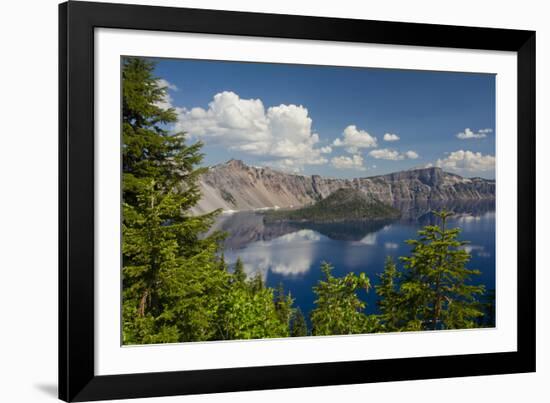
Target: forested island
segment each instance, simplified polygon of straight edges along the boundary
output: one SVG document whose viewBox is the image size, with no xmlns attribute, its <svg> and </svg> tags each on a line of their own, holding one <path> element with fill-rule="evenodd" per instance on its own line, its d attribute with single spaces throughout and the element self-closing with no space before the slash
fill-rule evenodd
<svg viewBox="0 0 550 403">
<path fill-rule="evenodd" d="M 303 312 L 295 306 L 293 296 L 282 287 L 269 288 L 260 276 L 247 277 L 241 259 L 231 268 L 226 262 L 221 249 L 224 232 L 208 232 L 221 209 L 198 214 L 196 208 L 201 198 L 200 178 L 208 172 L 202 165 L 201 142 L 188 144 L 184 133 L 173 134 L 166 127 L 176 120 L 175 110 L 159 107 L 167 88 L 158 85 L 153 63 L 144 58 L 124 57 L 122 65 L 122 137 L 123 200 L 122 243 L 122 339 L 124 345 L 303 336 L 494 327 L 494 298 L 482 285 L 473 285 L 471 281 L 480 272 L 469 268 L 470 254 L 466 248 L 467 242 L 460 239 L 460 228 L 448 228 L 447 222 L 451 212 L 437 211 L 438 224 L 424 226 L 415 239 L 409 239 L 410 254 L 395 260 L 388 258 L 379 273 L 377 286 L 364 272 L 336 276 L 329 261 L 321 265 L 323 277 L 312 290 L 316 297 L 315 308 L 310 312 Z M 293 219 L 336 220 L 343 218 L 337 207 L 345 206 L 346 215 L 357 214 L 366 219 L 395 217 L 399 212 L 377 199 L 356 191 L 337 190 L 311 207 L 295 210 Z M 360 296 L 365 292 L 376 293 L 379 314 L 366 314 L 366 302 Z M 491 185 L 477 180 L 478 194 Z"/>
<path fill-rule="evenodd" d="M 342 221 L 395 219 L 400 217 L 400 211 L 380 201 L 373 196 L 356 189 L 341 188 L 332 193 L 327 197 L 309 206 L 302 207 L 297 209 L 273 210 L 265 212 L 265 219 L 268 221 L 300 221 L 323 222 L 338 222 Z"/>
</svg>

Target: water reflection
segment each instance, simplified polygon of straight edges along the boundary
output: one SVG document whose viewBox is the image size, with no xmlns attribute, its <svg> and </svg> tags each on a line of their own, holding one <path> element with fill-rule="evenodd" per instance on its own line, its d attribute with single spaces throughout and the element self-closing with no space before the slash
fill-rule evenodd
<svg viewBox="0 0 550 403">
<path fill-rule="evenodd" d="M 372 233 L 368 234 L 360 240 L 354 244 L 364 245 L 368 245 L 373 246 L 377 244 L 377 237 L 376 233 Z"/>
<path fill-rule="evenodd" d="M 269 271 L 284 276 L 294 276 L 303 274 L 309 271 L 312 265 L 315 245 L 323 240 L 323 236 L 315 231 L 305 229 L 280 236 L 267 241 L 263 240 L 252 243 L 247 248 L 234 250 L 230 249 L 226 249 L 225 256 L 226 261 L 232 266 L 239 257 L 243 261 L 245 273 L 249 276 L 261 275 L 264 280 L 267 280 L 267 275 Z"/>
<path fill-rule="evenodd" d="M 247 212 L 223 215 L 217 221 L 213 229 L 227 232 L 224 248 L 225 259 L 232 266 L 240 256 L 248 276 L 260 275 L 269 286 L 276 286 L 280 281 L 295 299 L 295 305 L 300 306 L 305 313 L 313 309 L 315 296 L 312 289 L 322 277 L 320 269 L 321 262 L 328 261 L 334 266 L 334 274 L 340 276 L 350 271 L 367 273 L 374 285 L 377 281 L 377 274 L 383 271 L 384 263 L 387 256 L 398 258 L 409 254 L 411 247 L 404 241 L 416 237 L 417 231 L 425 225 L 437 224 L 437 218 L 430 210 L 444 207 L 456 213 L 449 221 L 449 227 L 461 227 L 460 238 L 470 242 L 462 248 L 472 255 L 469 268 L 480 270 L 481 274 L 477 281 L 490 289 L 495 287 L 495 225 L 494 203 L 456 203 L 444 206 L 425 203 L 417 206 L 401 205 L 404 212 L 401 219 L 393 221 L 369 221 L 322 224 L 314 223 L 265 223 L 260 213 Z M 376 309 L 376 293 L 370 292 L 366 298 L 371 311 Z"/>
<path fill-rule="evenodd" d="M 224 214 L 219 217 L 210 231 L 221 231 L 226 232 L 228 236 L 225 241 L 225 249 L 236 249 L 241 248 L 251 243 L 259 241 L 268 241 L 289 233 L 296 232 L 298 228 L 289 226 L 287 223 L 275 223 L 267 225 L 264 224 L 263 215 L 259 213 L 249 212 L 231 214 Z"/>
<path fill-rule="evenodd" d="M 473 256 L 479 256 L 477 257 L 487 258 L 491 257 L 491 253 L 487 252 L 485 246 L 480 245 L 476 245 L 468 244 L 470 245 L 465 245 L 462 249 Z"/>
<path fill-rule="evenodd" d="M 414 204 L 406 203 L 395 205 L 402 212 L 401 219 L 418 223 L 422 225 L 434 225 L 438 222 L 438 218 L 434 213 L 434 211 L 446 210 L 454 213 L 453 219 L 457 219 L 461 217 L 466 220 L 470 217 L 480 217 L 486 214 L 494 214 L 495 206 L 494 200 L 482 200 L 473 202 L 460 201 L 451 203 L 445 203 L 440 201 L 436 202 L 422 202 Z"/>
<path fill-rule="evenodd" d="M 295 229 L 300 228 L 307 228 L 315 231 L 333 240 L 361 242 L 367 244 L 374 241 L 368 236 L 376 233 L 385 227 L 389 226 L 394 221 L 390 220 L 373 220 L 369 221 L 350 221 L 331 223 L 316 223 L 308 222 L 287 224 Z"/>
<path fill-rule="evenodd" d="M 310 222 L 292 223 L 288 222 L 264 223 L 262 213 L 244 212 L 221 215 L 211 230 L 225 231 L 228 235 L 224 245 L 226 249 L 238 249 L 258 241 L 269 241 L 291 233 L 305 229 L 311 230 L 334 240 L 353 241 L 368 245 L 376 242 L 375 234 L 388 229 L 397 222 L 418 225 L 435 225 L 439 220 L 433 212 L 443 209 L 454 212 L 453 220 L 461 227 L 467 227 L 469 223 L 474 221 L 485 222 L 487 218 L 494 218 L 495 201 L 459 202 L 448 203 L 438 202 L 422 202 L 413 203 L 402 203 L 394 205 L 402 212 L 400 220 L 355 221 L 331 223 L 316 223 Z"/>
</svg>

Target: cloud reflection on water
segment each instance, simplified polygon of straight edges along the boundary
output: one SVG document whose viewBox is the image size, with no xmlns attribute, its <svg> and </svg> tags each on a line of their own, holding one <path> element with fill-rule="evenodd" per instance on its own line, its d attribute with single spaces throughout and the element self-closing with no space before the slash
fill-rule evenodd
<svg viewBox="0 0 550 403">
<path fill-rule="evenodd" d="M 468 253 L 473 256 L 476 255 L 479 257 L 486 258 L 490 257 L 492 255 L 488 252 L 487 252 L 485 247 L 481 245 L 477 245 L 470 244 L 466 245 L 465 245 L 461 248 L 464 250 Z"/>
<path fill-rule="evenodd" d="M 431 211 L 416 206 L 414 210 L 406 210 L 408 215 L 414 214 L 415 219 L 405 218 L 399 221 L 380 221 L 321 223 L 265 223 L 261 214 L 250 212 L 238 213 L 221 217 L 216 223 L 215 230 L 221 230 L 228 234 L 225 244 L 224 257 L 231 267 L 239 256 L 243 262 L 245 271 L 249 278 L 259 274 L 266 282 L 270 273 L 279 281 L 281 277 L 301 281 L 311 275 L 313 266 L 319 266 L 321 261 L 326 260 L 334 264 L 339 270 L 380 270 L 386 255 L 398 256 L 409 252 L 409 248 L 404 244 L 406 239 L 414 238 L 418 229 L 423 225 L 434 225 L 438 220 Z M 477 204 L 473 206 L 455 206 L 449 209 L 456 213 L 449 221 L 449 225 L 461 227 L 463 233 L 494 232 L 494 211 L 487 210 L 490 206 L 481 205 L 481 209 Z M 485 240 L 469 238 L 475 243 L 469 245 L 467 250 L 473 257 L 488 258 L 492 256 L 491 249 L 480 246 Z"/>
<path fill-rule="evenodd" d="M 286 234 L 268 241 L 259 241 L 252 243 L 243 249 L 228 251 L 225 256 L 229 264 L 233 265 L 239 256 L 243 262 L 245 272 L 249 278 L 258 275 L 260 275 L 264 281 L 267 280 L 268 273 L 271 272 L 285 276 L 295 276 L 305 274 L 310 270 L 313 263 L 316 245 L 323 240 L 323 236 L 312 230 L 303 229 L 292 233 Z"/>
<path fill-rule="evenodd" d="M 368 234 L 363 238 L 359 241 L 357 243 L 359 244 L 373 246 L 377 244 L 377 234 L 375 233 L 372 233 Z"/>
</svg>

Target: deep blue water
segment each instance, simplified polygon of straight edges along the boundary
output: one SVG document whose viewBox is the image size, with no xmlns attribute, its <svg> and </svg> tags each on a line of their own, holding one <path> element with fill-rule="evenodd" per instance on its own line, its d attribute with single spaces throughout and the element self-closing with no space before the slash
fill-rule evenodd
<svg viewBox="0 0 550 403">
<path fill-rule="evenodd" d="M 382 273 L 386 256 L 393 256 L 397 262 L 399 256 L 409 255 L 411 247 L 404 241 L 416 237 L 417 231 L 427 224 L 435 223 L 435 217 L 425 209 L 403 208 L 405 218 L 395 221 L 352 222 L 333 224 L 313 224 L 309 223 L 291 224 L 286 223 L 265 225 L 261 213 L 246 212 L 220 216 L 215 227 L 228 233 L 224 253 L 226 259 L 231 266 L 240 257 L 249 276 L 260 273 L 268 286 L 276 286 L 282 282 L 286 291 L 290 291 L 296 303 L 307 317 L 314 306 L 315 295 L 312 288 L 323 276 L 319 266 L 325 260 L 334 266 L 333 275 L 340 276 L 348 272 L 366 272 L 374 286 L 378 281 L 377 274 Z M 454 211 L 461 211 L 448 221 L 448 227 L 460 227 L 462 231 L 459 238 L 471 242 L 466 248 L 472 255 L 469 268 L 481 270 L 481 274 L 471 282 L 485 285 L 488 290 L 495 288 L 495 214 L 493 204 L 462 206 Z M 376 295 L 373 288 L 368 294 L 362 295 L 368 303 L 366 312 L 376 312 Z"/>
</svg>

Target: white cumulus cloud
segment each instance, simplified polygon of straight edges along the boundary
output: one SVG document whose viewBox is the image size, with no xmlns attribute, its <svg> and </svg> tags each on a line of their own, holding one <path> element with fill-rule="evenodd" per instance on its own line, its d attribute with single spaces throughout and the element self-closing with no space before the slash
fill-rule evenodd
<svg viewBox="0 0 550 403">
<path fill-rule="evenodd" d="M 378 150 L 373 150 L 368 154 L 371 156 L 376 159 L 393 160 L 401 160 L 405 158 L 398 152 L 399 151 L 388 149 L 376 149 Z"/>
<path fill-rule="evenodd" d="M 367 169 L 363 165 L 363 158 L 359 155 L 354 155 L 350 157 L 346 156 L 340 156 L 332 158 L 331 161 L 332 166 L 338 169 L 352 169 L 363 170 Z"/>
<path fill-rule="evenodd" d="M 207 109 L 197 107 L 190 109 L 182 108 L 179 112 L 178 121 L 175 128 L 178 131 L 184 131 L 194 138 L 203 140 L 210 144 L 216 144 L 225 146 L 232 150 L 239 151 L 258 156 L 262 156 L 276 164 L 281 164 L 296 167 L 311 164 L 322 164 L 329 161 L 320 155 L 329 153 L 333 150 L 328 147 L 317 148 L 320 136 L 312 131 L 312 120 L 308 115 L 308 111 L 305 107 L 291 104 L 287 105 L 283 104 L 265 109 L 263 102 L 259 99 L 242 99 L 235 92 L 225 91 L 215 95 L 209 104 Z"/>
<path fill-rule="evenodd" d="M 390 133 L 385 133 L 383 137 L 383 140 L 388 142 L 392 142 L 400 140 L 400 138 L 398 135 Z"/>
<path fill-rule="evenodd" d="M 178 91 L 177 86 L 171 83 L 164 79 L 160 78 L 156 82 L 158 88 L 165 88 L 165 93 L 163 99 L 155 103 L 156 106 L 162 109 L 168 109 L 173 108 L 173 100 L 168 90 L 174 91 Z"/>
<path fill-rule="evenodd" d="M 435 164 L 438 167 L 445 169 L 457 171 L 490 171 L 495 169 L 495 157 L 491 155 L 484 155 L 479 152 L 474 152 L 466 150 L 460 150 L 449 153 L 446 158 L 437 160 Z"/>
<path fill-rule="evenodd" d="M 157 84 L 160 88 L 164 88 L 165 87 L 169 89 L 174 91 L 178 91 L 178 87 L 174 84 L 162 78 L 161 78 L 157 80 Z"/>
<path fill-rule="evenodd" d="M 415 159 L 419 158 L 419 154 L 412 150 L 409 150 L 404 153 L 404 154 L 406 158 L 411 159 Z"/>
<path fill-rule="evenodd" d="M 368 154 L 372 157 L 376 159 L 390 160 L 394 160 L 394 161 L 398 160 L 411 159 L 417 159 L 419 156 L 415 151 L 411 150 L 404 152 L 406 153 L 401 153 L 396 150 L 386 148 L 384 149 L 379 149 L 373 150 Z"/>
<path fill-rule="evenodd" d="M 483 129 L 481 129 L 476 132 L 472 131 L 470 128 L 466 128 L 464 131 L 457 134 L 456 137 L 463 140 L 468 139 L 478 139 L 487 137 L 487 134 L 491 133 L 493 130 L 489 128 Z"/>
<path fill-rule="evenodd" d="M 357 153 L 359 149 L 377 147 L 377 139 L 366 131 L 358 129 L 355 125 L 348 125 L 344 130 L 342 134 L 343 139 L 338 138 L 334 140 L 332 145 L 336 147 L 346 147 L 346 151 L 353 154 Z"/>
</svg>

